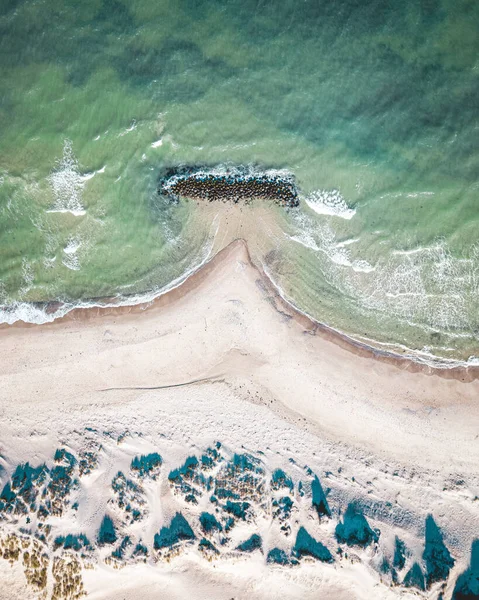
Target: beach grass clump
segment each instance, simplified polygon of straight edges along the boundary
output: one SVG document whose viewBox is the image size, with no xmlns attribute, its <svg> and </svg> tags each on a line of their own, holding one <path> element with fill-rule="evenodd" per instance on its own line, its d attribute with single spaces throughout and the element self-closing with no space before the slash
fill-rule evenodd
<svg viewBox="0 0 479 600">
<path fill-rule="evenodd" d="M 216 518 L 213 514 L 206 512 L 202 512 L 199 519 L 202 530 L 206 533 L 210 533 L 215 531 L 222 532 L 223 528 L 220 522 Z"/>
<path fill-rule="evenodd" d="M 265 483 L 265 471 L 259 460 L 248 454 L 234 454 L 231 460 L 226 463 L 221 469 L 216 478 L 215 485 L 214 494 L 217 498 L 224 499 L 228 498 L 231 501 L 238 501 L 243 500 L 261 502 L 264 500 Z"/>
<path fill-rule="evenodd" d="M 61 516 L 68 502 L 68 498 L 74 484 L 73 474 L 77 462 L 75 457 L 65 449 L 61 448 L 56 450 L 54 457 L 55 464 L 50 473 L 50 480 L 47 486 L 45 496 L 45 510 L 50 512 L 52 516 Z"/>
<path fill-rule="evenodd" d="M 105 514 L 101 523 L 99 531 L 97 537 L 97 543 L 101 546 L 108 544 L 112 544 L 116 542 L 117 536 L 115 526 L 113 521 L 111 517 Z"/>
<path fill-rule="evenodd" d="M 54 548 L 62 547 L 66 550 L 70 550 L 79 551 L 83 549 L 90 550 L 92 549 L 92 545 L 86 535 L 82 533 L 78 534 L 68 534 L 65 536 L 57 536 L 54 541 Z"/>
<path fill-rule="evenodd" d="M 154 535 L 154 549 L 159 550 L 165 548 L 170 548 L 182 541 L 187 541 L 195 539 L 195 535 L 190 525 L 183 515 L 179 512 L 177 512 L 171 521 L 169 526 L 165 526 L 160 529 L 159 533 Z"/>
<path fill-rule="evenodd" d="M 320 518 L 324 516 L 331 517 L 331 512 L 327 500 L 326 496 L 324 492 L 318 477 L 316 475 L 311 485 L 312 497 L 312 505 L 315 510 Z"/>
<path fill-rule="evenodd" d="M 173 470 L 169 474 L 168 479 L 171 486 L 174 490 L 176 494 L 181 495 L 188 503 L 197 504 L 197 498 L 203 495 L 204 491 L 209 491 L 212 486 L 212 477 L 205 475 L 202 471 L 201 465 L 196 456 L 191 456 L 186 459 L 184 464 L 178 468 Z"/>
<path fill-rule="evenodd" d="M 251 506 L 249 502 L 235 502 L 228 500 L 224 506 L 225 511 L 229 514 L 233 516 L 237 519 L 246 521 L 249 513 L 250 506 Z"/>
<path fill-rule="evenodd" d="M 218 550 L 211 541 L 205 538 L 202 538 L 199 543 L 198 548 L 199 550 L 206 559 L 210 561 L 219 555 L 219 551 Z"/>
<path fill-rule="evenodd" d="M 6 506 L 13 504 L 13 503 L 16 498 L 16 493 L 12 490 L 11 483 L 7 482 L 3 488 L 3 489 L 0 495 L 0 500 L 3 501 L 2 506 L 2 510 L 4 510 Z"/>
<path fill-rule="evenodd" d="M 281 566 L 294 565 L 298 564 L 298 561 L 294 558 L 291 557 L 282 549 L 275 547 L 268 552 L 267 557 L 267 563 L 281 565 Z"/>
<path fill-rule="evenodd" d="M 405 567 L 406 559 L 408 552 L 405 544 L 397 535 L 395 538 L 395 545 L 393 559 L 393 565 L 396 569 L 401 570 Z"/>
<path fill-rule="evenodd" d="M 5 484 L 0 495 L 0 511 L 18 514 L 26 514 L 30 511 L 36 511 L 36 501 L 38 496 L 39 490 L 45 481 L 49 471 L 45 464 L 39 466 L 34 468 L 28 462 L 17 465 L 10 481 Z"/>
<path fill-rule="evenodd" d="M 147 476 L 152 479 L 156 480 L 159 475 L 162 462 L 162 457 L 156 452 L 135 457 L 131 463 L 131 470 L 138 473 L 141 478 Z"/>
<path fill-rule="evenodd" d="M 44 463 L 34 468 L 28 463 L 18 464 L 12 476 L 12 488 L 16 490 L 17 494 L 23 498 L 26 503 L 31 504 L 35 501 L 38 491 L 36 488 L 44 482 L 48 473 L 48 469 Z"/>
<path fill-rule="evenodd" d="M 293 549 L 293 553 L 296 557 L 300 558 L 304 556 L 310 556 L 322 562 L 330 563 L 334 561 L 333 557 L 327 547 L 320 542 L 314 539 L 302 525 L 298 531 L 295 543 Z"/>
<path fill-rule="evenodd" d="M 431 514 L 426 517 L 425 532 L 425 548 L 423 554 L 423 558 L 426 568 L 426 583 L 428 588 L 434 583 L 440 581 L 444 581 L 448 578 L 450 570 L 454 565 L 455 562 L 444 543 L 441 531 L 435 522 Z"/>
<path fill-rule="evenodd" d="M 223 457 L 220 451 L 221 443 L 217 442 L 214 448 L 208 447 L 201 457 L 201 466 L 203 470 L 213 469 L 223 458 Z"/>
<path fill-rule="evenodd" d="M 44 547 L 36 540 L 34 540 L 32 545 L 29 549 L 24 551 L 22 559 L 25 577 L 29 585 L 35 592 L 39 592 L 45 588 L 47 584 L 49 561 L 48 556 L 44 550 Z"/>
<path fill-rule="evenodd" d="M 21 543 L 20 539 L 17 535 L 13 534 L 9 534 L 3 538 L 0 538 L 0 556 L 11 563 L 16 562 L 19 558 L 21 550 Z"/>
<path fill-rule="evenodd" d="M 140 485 L 129 479 L 120 471 L 119 471 L 112 481 L 112 488 L 114 492 L 114 497 L 110 502 L 116 504 L 120 510 L 124 511 L 125 518 L 128 523 L 139 521 L 144 517 L 146 511 L 145 508 L 146 502 L 143 496 L 145 492 Z"/>
<path fill-rule="evenodd" d="M 476 539 L 472 542 L 470 563 L 468 569 L 459 575 L 456 582 L 451 600 L 471 600 L 475 598 L 479 598 L 479 539 Z"/>
<path fill-rule="evenodd" d="M 98 451 L 87 450 L 80 454 L 79 467 L 79 473 L 80 477 L 90 474 L 93 470 L 97 468 L 99 460 L 98 459 Z M 102 447 L 99 444 L 98 450 Z"/>
<path fill-rule="evenodd" d="M 291 512 L 293 507 L 293 501 L 290 496 L 285 496 L 278 499 L 274 499 L 272 502 L 273 512 L 273 518 L 276 518 L 280 520 L 286 520 L 291 516 Z"/>
<path fill-rule="evenodd" d="M 372 529 L 366 519 L 359 507 L 355 503 L 350 503 L 344 515 L 343 521 L 338 524 L 335 529 L 335 534 L 338 542 L 347 544 L 349 546 L 358 546 L 365 547 L 379 540 L 379 532 Z"/>
<path fill-rule="evenodd" d="M 54 460 L 57 463 L 59 463 L 72 467 L 77 463 L 75 456 L 64 448 L 60 448 L 55 451 Z"/>
<path fill-rule="evenodd" d="M 53 562 L 52 573 L 54 578 L 54 582 L 51 600 L 77 600 L 86 595 L 81 574 L 81 566 L 80 562 L 74 555 L 66 554 L 60 558 L 55 557 Z"/>
<path fill-rule="evenodd" d="M 292 480 L 283 470 L 278 468 L 272 473 L 271 480 L 271 488 L 273 491 L 277 491 L 282 488 L 288 488 L 292 492 L 294 488 L 294 485 Z"/>
<path fill-rule="evenodd" d="M 250 553 L 256 550 L 262 550 L 262 540 L 260 535 L 256 534 L 252 534 L 249 538 L 237 546 L 237 550 Z"/>
<path fill-rule="evenodd" d="M 288 536 L 291 532 L 291 526 L 289 521 L 291 518 L 293 510 L 297 510 L 292 499 L 290 495 L 277 498 L 273 498 L 272 503 L 272 518 L 278 520 L 281 524 L 281 530 L 284 534 Z"/>
<path fill-rule="evenodd" d="M 148 555 L 148 550 L 147 546 L 141 543 L 141 541 L 136 544 L 136 545 L 132 553 L 132 556 L 137 557 L 141 557 L 146 558 Z"/>
<path fill-rule="evenodd" d="M 426 588 L 424 575 L 421 567 L 418 562 L 414 562 L 410 569 L 406 574 L 403 581 L 403 585 L 408 588 L 414 587 L 424 592 Z"/>
<path fill-rule="evenodd" d="M 131 540 L 129 536 L 125 536 L 122 540 L 120 544 L 112 553 L 112 557 L 118 560 L 119 560 L 123 559 L 125 552 L 128 547 L 132 545 L 132 544 Z"/>
</svg>

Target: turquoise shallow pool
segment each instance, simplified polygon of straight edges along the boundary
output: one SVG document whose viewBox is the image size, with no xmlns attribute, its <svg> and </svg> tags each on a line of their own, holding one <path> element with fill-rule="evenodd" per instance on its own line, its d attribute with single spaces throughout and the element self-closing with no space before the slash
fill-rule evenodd
<svg viewBox="0 0 479 600">
<path fill-rule="evenodd" d="M 275 228 L 266 227 L 259 219 L 253 236 L 265 237 L 264 253 L 255 255 L 294 304 L 318 319 L 362 339 L 370 339 L 395 349 L 401 346 L 437 356 L 463 360 L 479 355 L 479 110 L 479 4 L 468 0 L 424 0 L 402 4 L 380 1 L 256 1 L 46 0 L 3 0 L 0 9 L 0 295 L 4 322 L 18 318 L 41 321 L 45 316 L 30 303 L 57 299 L 73 303 L 96 297 L 139 294 L 162 288 L 206 258 L 215 232 L 214 213 L 190 201 L 171 206 L 156 195 L 159 169 L 180 164 L 251 165 L 293 173 L 300 190 L 301 207 L 287 211 L 271 205 Z"/>
</svg>

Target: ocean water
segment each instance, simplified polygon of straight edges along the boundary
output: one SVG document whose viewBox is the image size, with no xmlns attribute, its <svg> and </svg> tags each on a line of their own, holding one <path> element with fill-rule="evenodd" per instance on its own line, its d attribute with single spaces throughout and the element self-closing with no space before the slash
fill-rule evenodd
<svg viewBox="0 0 479 600">
<path fill-rule="evenodd" d="M 251 165 L 293 173 L 300 191 L 300 208 L 285 210 L 273 205 L 238 207 L 249 224 L 240 231 L 251 244 L 253 256 L 294 304 L 322 322 L 381 348 L 450 360 L 473 360 L 479 353 L 479 4 L 473 0 L 420 0 L 403 3 L 380 0 L 303 1 L 199 0 L 3 0 L 0 5 L 0 300 L 2 322 L 51 320 L 41 303 L 59 299 L 68 307 L 106 297 L 138 299 L 154 294 L 192 270 L 219 248 L 224 209 L 187 202 L 171 205 L 156 194 L 160 169 L 178 165 Z"/>
</svg>

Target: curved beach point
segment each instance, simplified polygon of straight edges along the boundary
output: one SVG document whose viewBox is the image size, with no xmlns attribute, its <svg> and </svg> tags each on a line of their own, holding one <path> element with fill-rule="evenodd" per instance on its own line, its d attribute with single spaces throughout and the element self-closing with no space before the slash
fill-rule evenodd
<svg viewBox="0 0 479 600">
<path fill-rule="evenodd" d="M 237 239 L 182 284 L 149 304 L 130 307 L 78 309 L 52 323 L 40 326 L 21 325 L 3 328 L 0 342 L 3 359 L 0 368 L 1 405 L 5 428 L 13 433 L 17 419 L 77 409 L 86 410 L 92 405 L 126 404 L 141 392 L 183 385 L 185 402 L 191 386 L 212 386 L 219 381 L 226 383 L 238 400 L 264 404 L 281 417 L 326 439 L 361 449 L 398 462 L 430 468 L 476 473 L 479 456 L 477 399 L 479 395 L 478 368 L 436 369 L 365 347 L 299 313 L 281 298 L 265 275 L 252 264 L 245 242 Z"/>
</svg>

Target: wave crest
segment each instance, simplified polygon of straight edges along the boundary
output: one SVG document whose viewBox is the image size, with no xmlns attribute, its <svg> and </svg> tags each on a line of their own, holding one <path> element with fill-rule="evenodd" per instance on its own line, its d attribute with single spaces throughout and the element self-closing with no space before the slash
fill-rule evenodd
<svg viewBox="0 0 479 600">
<path fill-rule="evenodd" d="M 54 198 L 54 203 L 53 207 L 49 212 L 71 213 L 75 216 L 80 216 L 85 214 L 86 212 L 82 202 L 82 194 L 85 182 L 85 178 L 80 172 L 78 162 L 73 152 L 72 143 L 68 138 L 64 143 L 62 160 L 58 161 L 57 166 L 50 175 L 48 179 L 52 189 Z"/>
<path fill-rule="evenodd" d="M 319 214 L 335 216 L 349 220 L 356 214 L 356 210 L 349 207 L 345 199 L 338 189 L 334 189 L 332 190 L 315 190 L 304 199 L 305 203 L 315 212 Z"/>
</svg>

